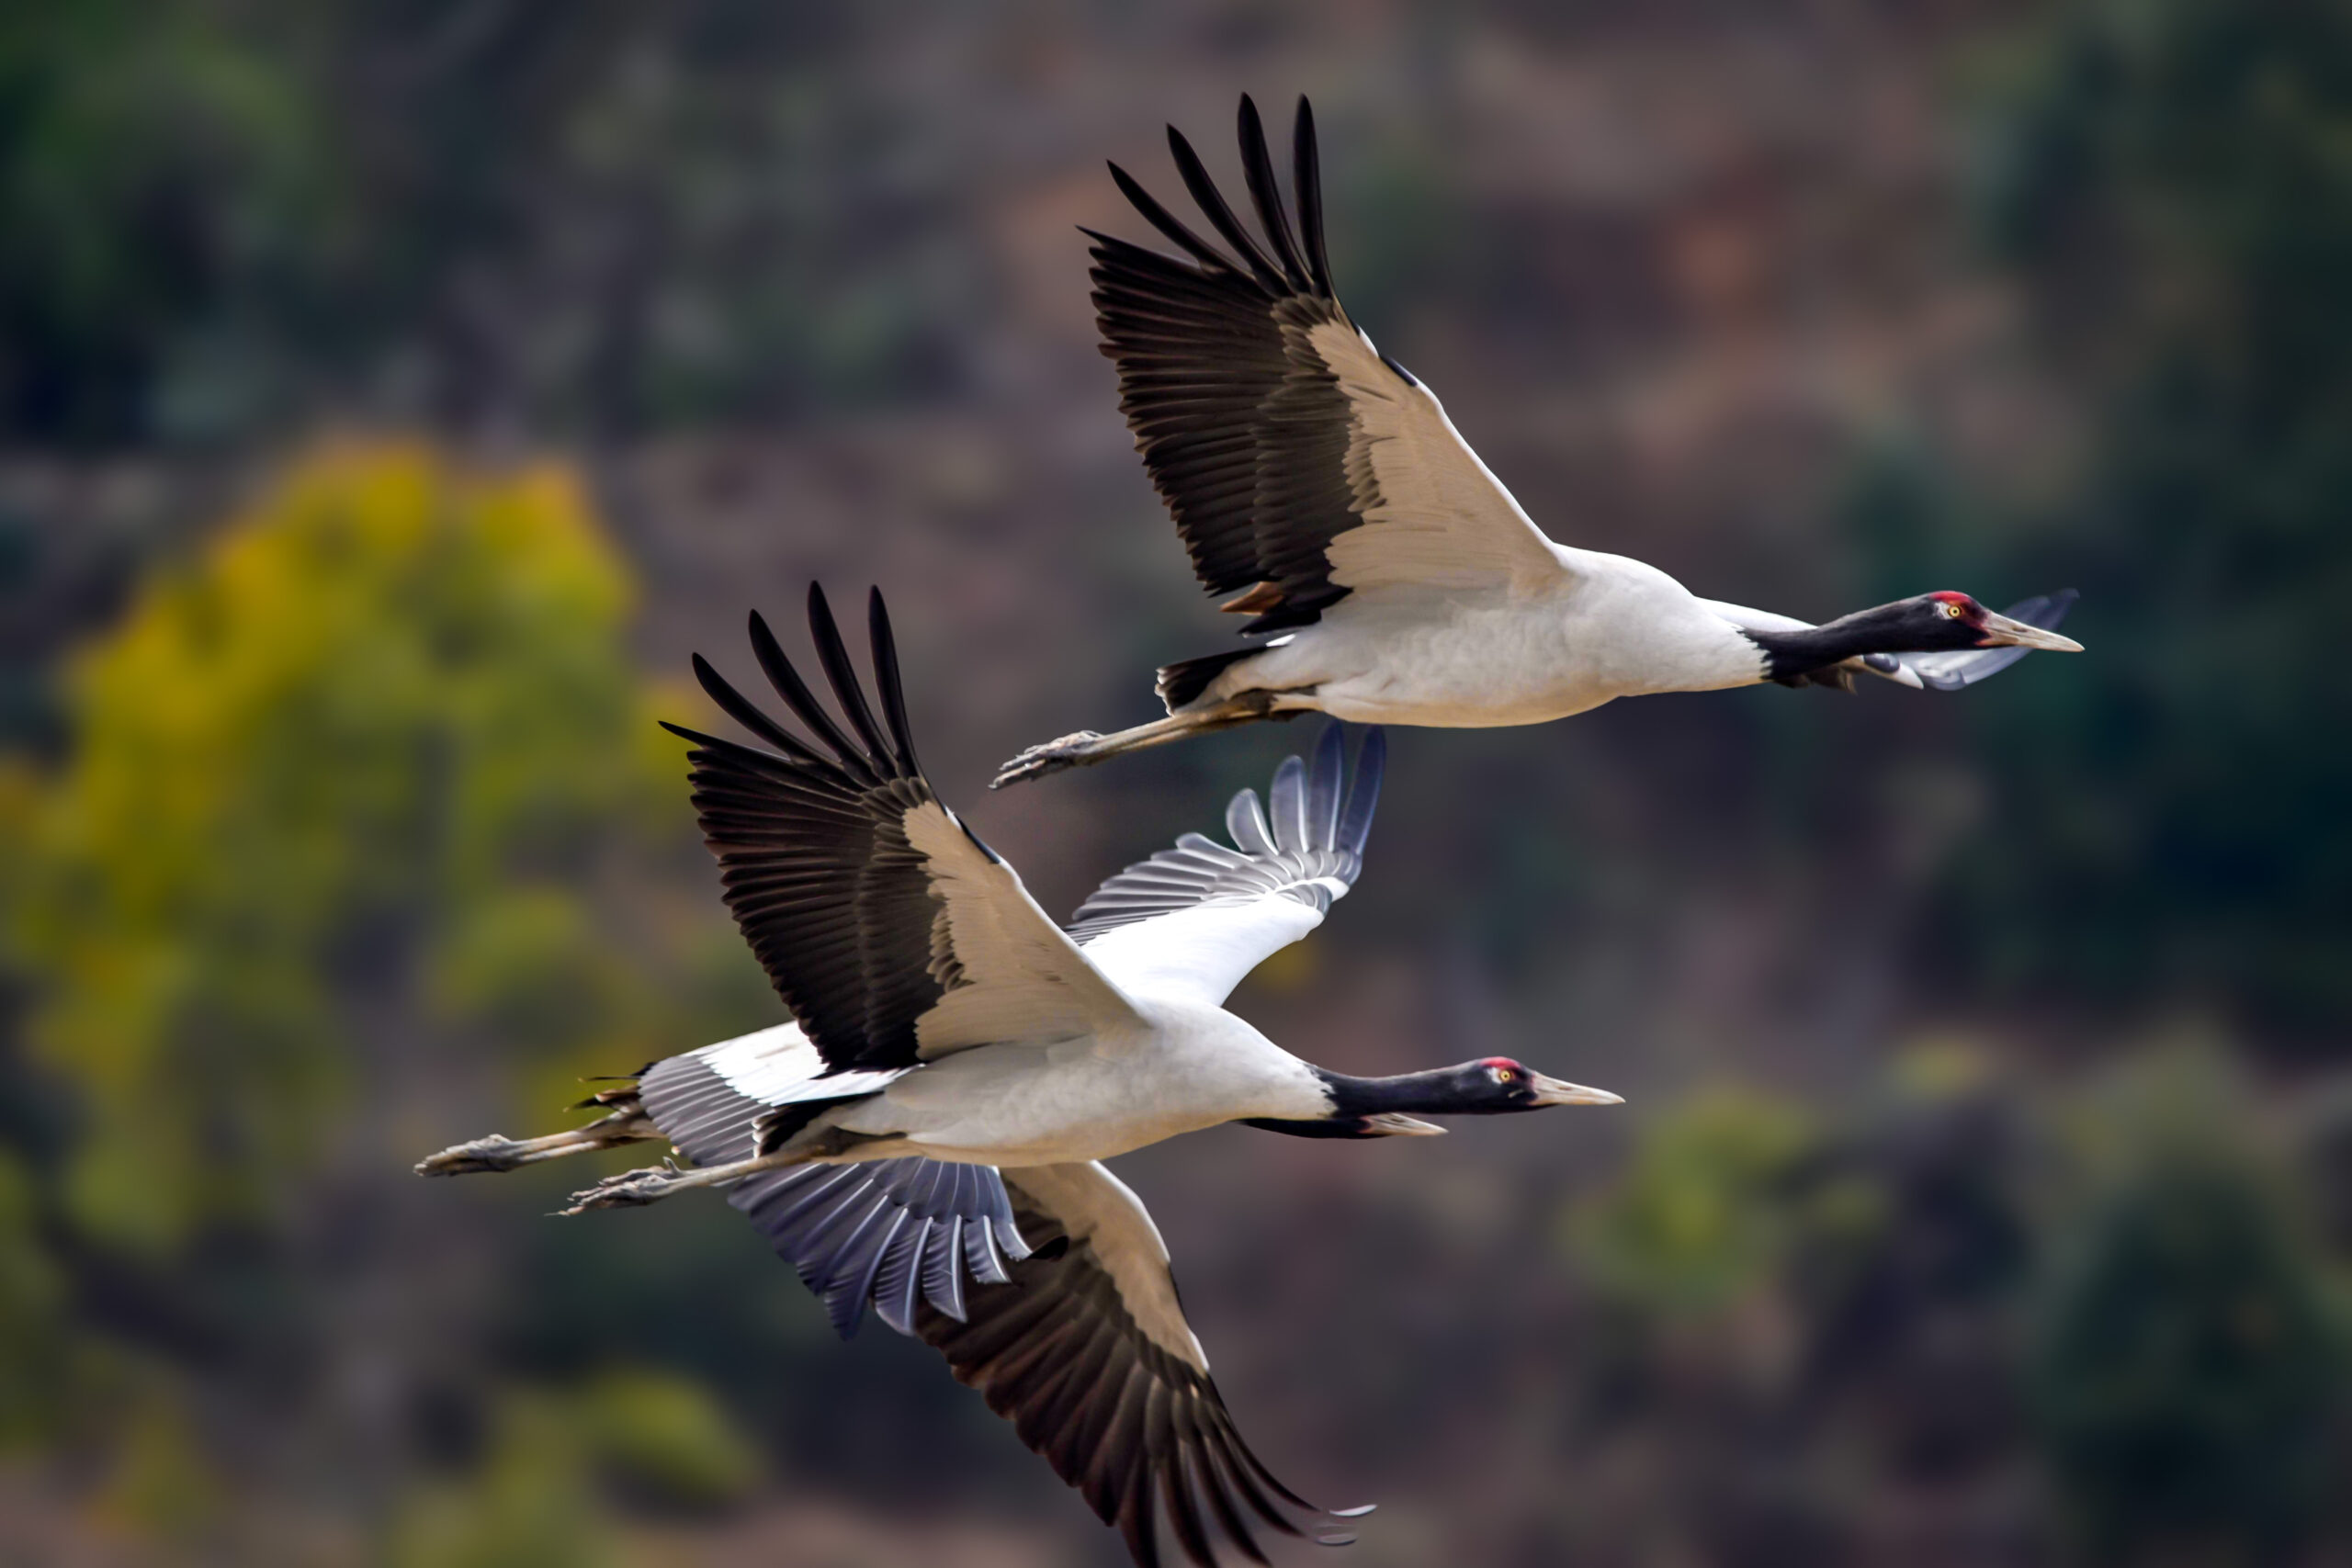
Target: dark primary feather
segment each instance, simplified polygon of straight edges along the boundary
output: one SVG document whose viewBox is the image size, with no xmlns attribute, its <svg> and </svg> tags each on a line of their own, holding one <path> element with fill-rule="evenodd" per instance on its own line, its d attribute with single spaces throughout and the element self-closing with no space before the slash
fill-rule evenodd
<svg viewBox="0 0 2352 1568">
<path fill-rule="evenodd" d="M 1221 595 L 1259 588 L 1250 634 L 1309 624 L 1349 591 L 1331 582 L 1326 551 L 1333 537 L 1361 524 L 1361 501 L 1348 482 L 1351 413 L 1333 373 L 1307 344 L 1306 332 L 1320 323 L 1349 324 L 1329 282 L 1312 115 L 1302 98 L 1295 139 L 1296 237 L 1283 210 L 1258 111 L 1245 96 L 1238 118 L 1246 181 L 1271 256 L 1226 202 L 1188 142 L 1170 128 L 1170 148 L 1187 189 L 1231 254 L 1204 242 L 1114 164 L 1114 180 L 1142 216 L 1191 258 L 1173 258 L 1092 231 L 1094 295 L 1105 353 L 1119 367 L 1122 405 L 1151 477 L 1172 513 L 1204 587 Z"/>
<path fill-rule="evenodd" d="M 1073 1239 L 1056 1217 L 1023 1192 L 1017 1170 L 1007 1174 L 1016 1223 L 1035 1251 L 1010 1267 L 1011 1283 L 973 1289 L 962 1322 L 926 1307 L 917 1313 L 917 1334 L 944 1353 L 958 1380 L 976 1389 L 1105 1521 L 1118 1528 L 1137 1564 L 1159 1563 L 1159 1526 L 1163 1516 L 1187 1560 L 1208 1568 L 1216 1561 L 1212 1529 L 1254 1562 L 1268 1562 L 1252 1531 L 1256 1521 L 1287 1535 L 1302 1534 L 1290 1511 L 1317 1511 L 1277 1480 L 1247 1447 L 1211 1379 L 1146 1337 L 1123 1303 L 1113 1277 L 1087 1242 Z"/>
<path fill-rule="evenodd" d="M 892 640 L 879 592 L 871 597 L 872 654 L 888 735 L 875 721 L 821 591 L 811 584 L 808 618 L 820 661 L 848 724 L 847 730 L 820 705 L 758 615 L 750 618 L 753 649 L 776 693 L 814 741 L 802 740 L 745 698 L 698 657 L 695 671 L 717 705 L 775 750 L 770 752 L 670 724 L 664 727 L 692 742 L 693 797 L 707 840 L 721 866 L 727 903 L 774 985 L 831 1070 L 910 1066 L 918 1062 L 916 1025 L 945 992 L 945 971 L 933 953 L 939 911 L 922 858 L 907 841 L 906 818 L 936 799 L 914 762 Z"/>
<path fill-rule="evenodd" d="M 1280 765 L 1271 790 L 1271 816 L 1250 788 L 1233 796 L 1226 818 L 1235 847 L 1229 848 L 1195 832 L 1181 836 L 1176 846 L 1127 867 L 1104 882 L 1076 911 L 1067 930 L 1080 942 L 1122 926 L 1216 900 L 1250 901 L 1276 893 L 1327 910 L 1334 895 L 1323 881 L 1351 885 L 1359 874 L 1385 766 L 1385 733 L 1375 727 L 1366 735 L 1343 801 L 1344 726 L 1333 722 L 1319 739 L 1312 769 L 1294 755 Z"/>
</svg>

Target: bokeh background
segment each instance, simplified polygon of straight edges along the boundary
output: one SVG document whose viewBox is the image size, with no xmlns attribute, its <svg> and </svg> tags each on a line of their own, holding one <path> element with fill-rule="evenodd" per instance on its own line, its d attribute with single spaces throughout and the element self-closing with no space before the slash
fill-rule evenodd
<svg viewBox="0 0 2352 1568">
<path fill-rule="evenodd" d="M 1646 700 L 1536 730 L 1401 734 L 1365 879 L 1324 931 L 1244 986 L 1236 1006 L 1306 1056 L 1370 1074 L 1504 1051 L 1631 1101 L 1357 1148 L 1220 1130 L 1120 1162 L 1156 1212 L 1231 1404 L 1275 1470 L 1317 1498 L 1383 1501 L 1350 1561 L 1387 1565 L 2290 1564 L 2352 1562 L 2352 8 L 2337 0 L 1715 0 L 799 6 L 760 0 L 73 0 L 0 17 L 0 1559 L 21 1563 L 1109 1568 L 1116 1542 L 924 1349 L 876 1329 L 845 1348 L 757 1237 L 715 1200 L 555 1221 L 560 1194 L 624 1157 L 445 1185 L 407 1168 L 452 1140 L 561 1125 L 579 1082 L 780 1016 L 721 912 L 660 716 L 714 719 L 683 676 L 693 648 L 741 672 L 747 607 L 793 626 L 806 581 L 889 590 L 932 773 L 1053 909 L 1218 808 L 1310 734 L 1270 726 L 992 796 L 989 768 L 1030 740 L 1148 716 L 1150 665 L 1222 645 L 1119 420 L 1087 305 L 1080 222 L 1143 237 L 1100 160 L 1172 190 L 1159 128 L 1177 119 L 1228 176 L 1235 96 L 1317 100 L 1340 291 L 1557 538 L 1650 558 L 1706 593 L 1816 617 L 1931 587 L 2007 601 L 2074 584 L 2084 658 L 2041 658 L 1961 696 L 1767 690 Z"/>
</svg>

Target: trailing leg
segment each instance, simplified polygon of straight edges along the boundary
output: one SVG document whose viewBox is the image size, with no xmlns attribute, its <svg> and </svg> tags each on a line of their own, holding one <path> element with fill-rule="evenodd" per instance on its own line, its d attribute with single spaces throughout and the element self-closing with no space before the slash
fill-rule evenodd
<svg viewBox="0 0 2352 1568">
<path fill-rule="evenodd" d="M 573 1194 L 571 1205 L 559 1213 L 572 1216 L 594 1209 L 647 1205 L 689 1189 L 728 1185 L 756 1173 L 808 1162 L 808 1153 L 802 1151 L 771 1153 L 709 1167 L 681 1167 L 673 1161 L 616 1174 Z"/>
<path fill-rule="evenodd" d="M 1274 693 L 1252 691 L 1204 708 L 1181 711 L 1154 721 L 1106 735 L 1084 730 L 1030 748 L 1002 766 L 989 786 L 992 790 L 1080 766 L 1091 765 L 1131 751 L 1170 743 L 1194 735 L 1280 716 L 1274 709 Z"/>
<path fill-rule="evenodd" d="M 633 1090 L 592 1101 L 614 1105 L 610 1113 L 581 1128 L 521 1141 L 495 1134 L 454 1145 L 418 1162 L 414 1168 L 420 1176 L 441 1177 L 514 1169 L 525 1165 L 616 1146 L 623 1144 L 661 1139 L 663 1135 L 639 1105 Z"/>
</svg>

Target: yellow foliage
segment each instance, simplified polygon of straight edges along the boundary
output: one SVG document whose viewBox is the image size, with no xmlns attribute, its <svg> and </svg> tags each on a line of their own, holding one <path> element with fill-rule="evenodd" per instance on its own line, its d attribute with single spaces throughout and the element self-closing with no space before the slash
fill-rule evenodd
<svg viewBox="0 0 2352 1568">
<path fill-rule="evenodd" d="M 397 1568 L 597 1568 L 620 1562 L 570 1412 L 552 1400 L 528 1393 L 509 1396 L 499 1416 L 494 1444 L 478 1473 L 462 1483 L 425 1487 L 407 1502 L 394 1530 L 388 1559 Z"/>
<path fill-rule="evenodd" d="M 636 1493 L 654 1495 L 672 1506 L 708 1506 L 741 1500 L 759 1479 L 753 1448 L 701 1385 L 682 1378 L 644 1370 L 616 1369 L 597 1375 L 582 1393 L 579 1429 L 599 1464 Z"/>
<path fill-rule="evenodd" d="M 1574 1241 L 1598 1284 L 1622 1297 L 1668 1313 L 1705 1313 L 1724 1308 L 1767 1278 L 1786 1242 L 1786 1205 L 1780 1186 L 1817 1143 L 1818 1132 L 1799 1110 L 1784 1101 L 1724 1088 L 1699 1095 L 1645 1129 L 1633 1165 L 1615 1190 L 1577 1214 Z"/>
<path fill-rule="evenodd" d="M 310 1156 L 355 1082 L 429 1032 L 496 1029 L 502 1044 L 544 1056 L 644 1026 L 657 990 L 601 928 L 590 890 L 616 879 L 614 856 L 681 836 L 686 826 L 677 749 L 655 732 L 625 643 L 632 585 L 568 470 L 548 463 L 501 473 L 468 470 L 419 445 L 338 446 L 300 466 L 193 560 L 147 585 L 119 627 L 74 661 L 68 692 L 74 742 L 70 764 L 29 806 L 0 777 L 0 835 L 27 845 L 7 886 L 16 949 L 43 987 L 30 1032 L 37 1058 L 78 1089 L 87 1118 L 67 1177 L 68 1205 L 80 1224 L 119 1244 L 168 1248 L 207 1219 L 254 1212 L 267 1184 Z"/>
</svg>

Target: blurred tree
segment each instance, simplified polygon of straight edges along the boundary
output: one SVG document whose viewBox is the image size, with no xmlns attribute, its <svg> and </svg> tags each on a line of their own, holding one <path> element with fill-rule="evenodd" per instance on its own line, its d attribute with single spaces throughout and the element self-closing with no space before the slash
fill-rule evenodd
<svg viewBox="0 0 2352 1568">
<path fill-rule="evenodd" d="M 1574 1232 L 1577 1252 L 1596 1284 L 1613 1297 L 1669 1319 L 1722 1312 L 1773 1277 L 1792 1239 L 1788 1210 L 1789 1185 L 1815 1148 L 1819 1132 L 1791 1104 L 1757 1094 L 1723 1089 L 1679 1105 L 1645 1130 L 1632 1168 L 1611 1193 L 1577 1213 Z"/>
<path fill-rule="evenodd" d="M 119 631 L 81 659 L 72 679 L 74 752 L 35 827 L 15 923 L 23 955 L 50 982 L 29 1026 L 38 1061 L 74 1086 L 85 1120 L 67 1179 L 76 1224 L 113 1244 L 168 1249 L 209 1220 L 253 1216 L 311 1159 L 356 1077 L 379 1093 L 422 1031 L 488 1031 L 524 1054 L 594 1045 L 594 1058 L 632 1066 L 648 1053 L 641 981 L 582 896 L 628 842 L 675 841 L 673 749 L 655 732 L 621 637 L 630 589 L 566 475 L 553 468 L 470 477 L 413 448 L 341 451 L 305 466 L 193 566 L 154 583 Z"/>
<path fill-rule="evenodd" d="M 228 8 L 184 0 L 150 4 L 94 0 L 74 6 L 11 7 L 0 18 L 0 227 L 11 239 L 0 251 L 0 428 L 12 436 L 74 446 L 115 442 L 153 430 L 179 367 L 230 325 L 240 304 L 285 269 L 288 243 L 317 218 L 326 173 L 312 88 L 238 30 Z M 215 391 L 231 394 L 234 368 L 223 360 Z"/>
<path fill-rule="evenodd" d="M 519 1390 L 499 1403 L 484 1460 L 467 1479 L 426 1487 L 409 1499 L 394 1529 L 390 1561 L 399 1568 L 524 1568 L 537 1564 L 582 1568 L 629 1560 L 601 1518 L 601 1501 L 616 1492 L 673 1512 L 740 1499 L 757 1477 L 744 1441 L 704 1390 L 674 1377 L 632 1369 L 610 1371 L 572 1391 Z"/>
<path fill-rule="evenodd" d="M 2090 1131 L 2109 1145 L 2108 1183 L 2054 1280 L 2028 1371 L 2038 1427 L 2065 1505 L 2093 1562 L 2273 1564 L 2292 1561 L 2340 1472 L 2341 1448 L 2329 1440 L 2345 1393 L 2344 1325 L 2316 1247 L 2289 1209 L 2278 1181 L 2228 1129 L 2244 1123 L 2213 1114 L 2233 1098 L 2211 1068 L 2172 1063 L 2108 1110 Z"/>
<path fill-rule="evenodd" d="M 334 448 L 298 468 L 196 558 L 153 580 L 119 626 L 76 660 L 67 688 L 72 751 L 54 778 L 0 771 L 0 906 L 27 989 L 17 1119 L 55 1087 L 51 1120 L 0 1124 L 0 1434 L 110 1454 L 100 1505 L 126 1523 L 178 1533 L 209 1517 L 209 1438 L 227 1401 L 249 1437 L 238 1461 L 387 1501 L 439 1430 L 478 1427 L 503 1379 L 469 1354 L 502 1264 L 482 1226 L 407 1176 L 406 1164 L 446 1130 L 448 1108 L 521 1090 L 537 1121 L 588 1072 L 613 1071 L 766 1014 L 763 986 L 706 890 L 682 796 L 682 749 L 656 729 L 626 640 L 632 585 L 562 468 L 475 471 L 413 446 Z M 668 1506 L 725 1500 L 749 1478 L 740 1443 L 698 1391 L 649 1371 L 603 1377 L 567 1416 L 583 1464 Z M 577 1464 L 494 1463 L 482 1494 L 415 1527 L 485 1540 L 573 1508 Z M 614 1352 L 600 1340 L 552 1372 L 593 1371 Z"/>
<path fill-rule="evenodd" d="M 940 324 L 970 301 L 977 276 L 954 229 L 945 166 L 889 154 L 898 130 L 884 90 L 853 102 L 831 65 L 860 28 L 854 13 L 721 0 L 654 7 L 558 1 L 356 0 L 332 6 L 96 2 L 10 9 L 0 30 L 0 437 L 85 447 L 245 438 L 283 427 L 315 404 L 429 421 L 443 428 L 566 428 L 612 435 L 678 420 L 839 404 L 937 385 L 958 373 Z"/>
<path fill-rule="evenodd" d="M 2352 821 L 2352 687 L 2341 678 L 2341 605 L 2352 591 L 2352 9 L 2332 0 L 2133 0 L 2059 8 L 2012 64 L 1990 120 L 1988 203 L 1996 239 L 2036 301 L 2044 339 L 2100 408 L 2080 498 L 2015 552 L 2034 561 L 2020 576 L 2079 581 L 2089 657 L 2050 671 L 1975 714 L 1997 740 L 1998 829 L 1966 847 L 1957 874 L 1973 897 L 1951 902 L 1939 939 L 1993 976 L 2111 998 L 2199 992 L 2304 1021 L 2340 1016 L 2351 1001 Z"/>
</svg>

